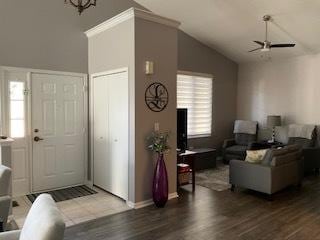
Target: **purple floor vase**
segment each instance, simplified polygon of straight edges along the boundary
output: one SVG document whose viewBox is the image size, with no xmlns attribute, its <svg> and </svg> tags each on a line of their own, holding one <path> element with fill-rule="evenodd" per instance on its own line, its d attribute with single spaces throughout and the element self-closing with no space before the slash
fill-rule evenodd
<svg viewBox="0 0 320 240">
<path fill-rule="evenodd" d="M 153 187 L 152 191 L 153 193 L 153 200 L 156 206 L 160 208 L 163 208 L 166 204 L 168 200 L 168 177 L 165 163 L 163 154 L 159 154 L 158 157 L 157 164 L 154 172 Z"/>
</svg>

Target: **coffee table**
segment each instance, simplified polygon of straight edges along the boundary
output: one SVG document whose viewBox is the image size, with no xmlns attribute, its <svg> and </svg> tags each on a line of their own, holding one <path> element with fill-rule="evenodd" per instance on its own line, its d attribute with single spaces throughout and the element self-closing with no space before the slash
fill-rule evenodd
<svg viewBox="0 0 320 240">
<path fill-rule="evenodd" d="M 194 193 L 195 189 L 195 173 L 197 169 L 211 168 L 216 167 L 216 149 L 206 148 L 199 148 L 201 149 L 186 150 L 185 152 L 181 153 L 178 152 L 177 157 L 177 164 L 181 163 L 185 163 L 189 165 L 190 167 L 190 171 L 192 175 L 192 190 Z M 177 172 L 177 189 L 179 186 L 178 176 L 179 178 L 179 172 Z"/>
</svg>

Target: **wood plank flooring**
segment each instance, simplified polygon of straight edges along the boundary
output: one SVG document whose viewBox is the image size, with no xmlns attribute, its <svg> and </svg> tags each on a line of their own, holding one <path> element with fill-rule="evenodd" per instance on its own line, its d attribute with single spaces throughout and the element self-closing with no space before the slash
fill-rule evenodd
<svg viewBox="0 0 320 240">
<path fill-rule="evenodd" d="M 173 200 L 163 209 L 158 209 L 152 206 L 143 209 L 133 210 L 74 226 L 66 229 L 65 240 L 123 240 L 128 239 L 145 240 L 154 239 L 167 240 L 192 240 L 213 239 L 233 240 L 238 239 L 245 240 L 270 239 L 274 240 L 287 239 L 291 240 L 320 239 L 320 177 L 313 177 L 306 178 L 301 189 L 292 187 L 276 195 L 271 203 L 262 195 L 249 191 L 239 190 L 234 193 L 230 191 L 217 192 L 203 187 L 197 186 L 194 194 L 187 190 L 181 190 L 179 199 Z"/>
</svg>

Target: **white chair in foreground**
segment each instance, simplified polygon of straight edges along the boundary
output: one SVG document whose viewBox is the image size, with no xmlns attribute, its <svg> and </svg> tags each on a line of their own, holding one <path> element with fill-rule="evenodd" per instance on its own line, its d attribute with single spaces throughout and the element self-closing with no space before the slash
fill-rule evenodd
<svg viewBox="0 0 320 240">
<path fill-rule="evenodd" d="M 11 169 L 2 165 L 0 165 L 0 219 L 3 229 L 6 230 L 7 220 L 11 203 L 11 197 L 9 192 L 10 190 Z"/>
<path fill-rule="evenodd" d="M 36 199 L 31 208 L 28 214 L 23 227 L 22 230 L 12 231 L 0 233 L 0 240 L 63 240 L 64 236 L 65 226 L 62 216 L 54 201 L 50 195 L 46 194 L 42 194 Z"/>
</svg>

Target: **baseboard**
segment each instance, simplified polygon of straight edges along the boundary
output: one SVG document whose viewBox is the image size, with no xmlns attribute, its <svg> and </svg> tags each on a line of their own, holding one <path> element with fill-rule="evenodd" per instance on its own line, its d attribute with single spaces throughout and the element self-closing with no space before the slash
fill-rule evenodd
<svg viewBox="0 0 320 240">
<path fill-rule="evenodd" d="M 152 199 L 150 199 L 148 200 L 135 203 L 131 202 L 132 201 L 127 201 L 127 205 L 131 208 L 135 209 L 139 209 L 154 204 Z M 173 193 L 170 193 L 168 197 L 168 200 L 175 199 L 173 198 L 177 198 L 179 197 L 177 193 L 177 192 Z"/>
<path fill-rule="evenodd" d="M 150 199 L 148 200 L 135 203 L 131 202 L 132 201 L 127 201 L 127 204 L 130 208 L 135 209 L 139 209 L 153 204 L 153 203 L 152 199 Z"/>
<path fill-rule="evenodd" d="M 169 194 L 168 198 L 169 200 L 174 199 L 179 197 L 178 193 L 176 192 Z"/>
</svg>

